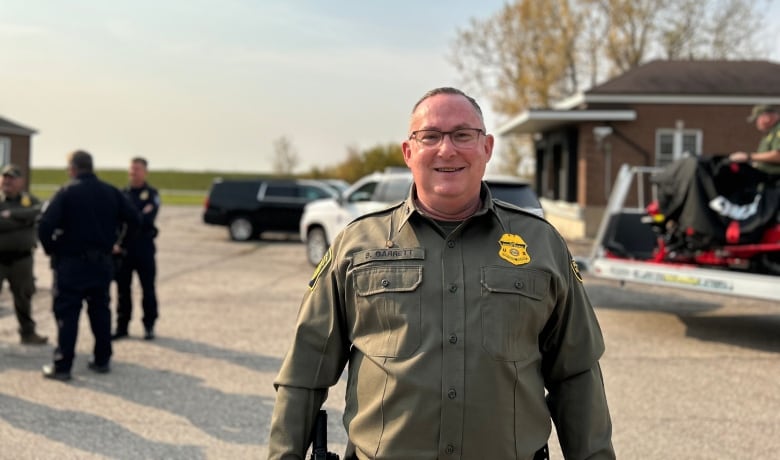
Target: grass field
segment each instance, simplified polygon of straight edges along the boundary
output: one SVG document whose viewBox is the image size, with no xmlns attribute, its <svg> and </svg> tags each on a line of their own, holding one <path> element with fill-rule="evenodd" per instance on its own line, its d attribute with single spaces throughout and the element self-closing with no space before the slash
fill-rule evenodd
<svg viewBox="0 0 780 460">
<path fill-rule="evenodd" d="M 200 172 L 166 171 L 151 171 L 148 177 L 148 182 L 159 190 L 164 204 L 177 205 L 202 205 L 212 182 L 216 178 L 232 179 L 253 178 L 263 177 L 262 175 L 243 173 Z M 34 168 L 30 175 L 30 192 L 42 200 L 48 199 L 60 186 L 68 181 L 67 173 L 64 169 L 50 168 Z M 127 170 L 96 170 L 98 177 L 120 188 L 127 184 Z"/>
</svg>

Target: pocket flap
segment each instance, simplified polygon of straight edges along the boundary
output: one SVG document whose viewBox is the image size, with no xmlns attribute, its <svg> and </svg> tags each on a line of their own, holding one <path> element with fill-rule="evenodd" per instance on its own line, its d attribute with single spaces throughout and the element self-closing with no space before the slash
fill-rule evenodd
<svg viewBox="0 0 780 460">
<path fill-rule="evenodd" d="M 416 290 L 421 283 L 422 279 L 422 266 L 385 266 L 381 267 L 374 267 L 363 269 L 355 273 L 355 287 L 358 296 L 367 296 L 380 293 L 399 292 L 408 292 Z"/>
<path fill-rule="evenodd" d="M 519 294 L 537 300 L 541 300 L 545 298 L 546 294 L 549 290 L 550 274 L 542 271 L 526 268 L 482 267 L 482 284 L 484 288 L 490 292 L 515 294 Z"/>
</svg>

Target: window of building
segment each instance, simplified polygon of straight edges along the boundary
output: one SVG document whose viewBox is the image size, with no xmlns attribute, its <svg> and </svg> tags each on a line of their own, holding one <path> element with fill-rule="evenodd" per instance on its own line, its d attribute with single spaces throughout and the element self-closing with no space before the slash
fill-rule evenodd
<svg viewBox="0 0 780 460">
<path fill-rule="evenodd" d="M 701 130 L 683 129 L 658 129 L 656 132 L 656 146 L 655 150 L 656 160 L 656 166 L 663 167 L 681 158 L 685 155 L 700 155 L 702 142 L 702 134 Z"/>
<path fill-rule="evenodd" d="M 11 142 L 10 138 L 4 137 L 0 137 L 0 166 L 3 165 L 8 164 L 10 161 L 11 146 Z"/>
</svg>

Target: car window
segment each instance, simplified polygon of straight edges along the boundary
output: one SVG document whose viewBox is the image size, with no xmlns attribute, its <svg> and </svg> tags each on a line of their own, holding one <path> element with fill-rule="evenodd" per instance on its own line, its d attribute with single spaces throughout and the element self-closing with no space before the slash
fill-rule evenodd
<svg viewBox="0 0 780 460">
<path fill-rule="evenodd" d="M 308 201 L 324 198 L 331 198 L 334 194 L 325 189 L 318 187 L 310 185 L 301 185 L 299 189 L 300 195 L 303 198 Z"/>
<path fill-rule="evenodd" d="M 410 178 L 406 178 L 390 179 L 382 182 L 378 188 L 374 196 L 373 201 L 390 203 L 404 200 L 406 197 L 410 188 L 412 179 Z"/>
<path fill-rule="evenodd" d="M 260 185 L 258 182 L 218 182 L 213 185 L 210 195 L 210 200 L 213 204 L 227 202 L 244 202 L 248 200 L 252 200 L 258 193 Z"/>
<path fill-rule="evenodd" d="M 266 185 L 264 193 L 262 197 L 268 199 L 291 198 L 298 198 L 298 186 L 294 184 L 271 184 Z"/>
<path fill-rule="evenodd" d="M 377 182 L 368 182 L 362 186 L 354 191 L 350 194 L 347 200 L 349 202 L 353 202 L 370 201 L 372 197 L 377 186 Z"/>
<path fill-rule="evenodd" d="M 537 208 L 541 207 L 540 203 L 535 193 L 530 186 L 523 184 L 514 184 L 488 183 L 491 193 L 494 198 L 525 208 Z"/>
</svg>

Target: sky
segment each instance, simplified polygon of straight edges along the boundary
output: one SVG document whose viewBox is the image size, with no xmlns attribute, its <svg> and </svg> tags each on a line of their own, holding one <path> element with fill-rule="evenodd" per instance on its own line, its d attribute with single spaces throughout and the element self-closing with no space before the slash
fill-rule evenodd
<svg viewBox="0 0 780 460">
<path fill-rule="evenodd" d="M 64 167 L 66 153 L 81 148 L 93 154 L 97 168 L 125 168 L 131 156 L 146 156 L 152 170 L 272 172 L 274 140 L 287 137 L 299 155 L 298 173 L 314 167 L 332 166 L 344 160 L 348 148 L 366 149 L 381 144 L 400 143 L 406 134 L 411 106 L 429 89 L 441 86 L 462 86 L 462 79 L 447 59 L 458 29 L 466 29 L 471 18 L 482 20 L 499 11 L 505 0 L 370 1 L 366 0 L 136 0 L 132 1 L 78 0 L 0 0 L 0 116 L 37 130 L 32 140 L 32 167 Z M 775 20 L 768 40 L 774 40 L 773 60 L 780 61 L 780 27 Z M 488 132 L 499 125 L 486 100 L 475 94 L 483 105 Z M 775 0 L 772 5 L 773 17 L 780 17 L 780 8 Z"/>
</svg>

